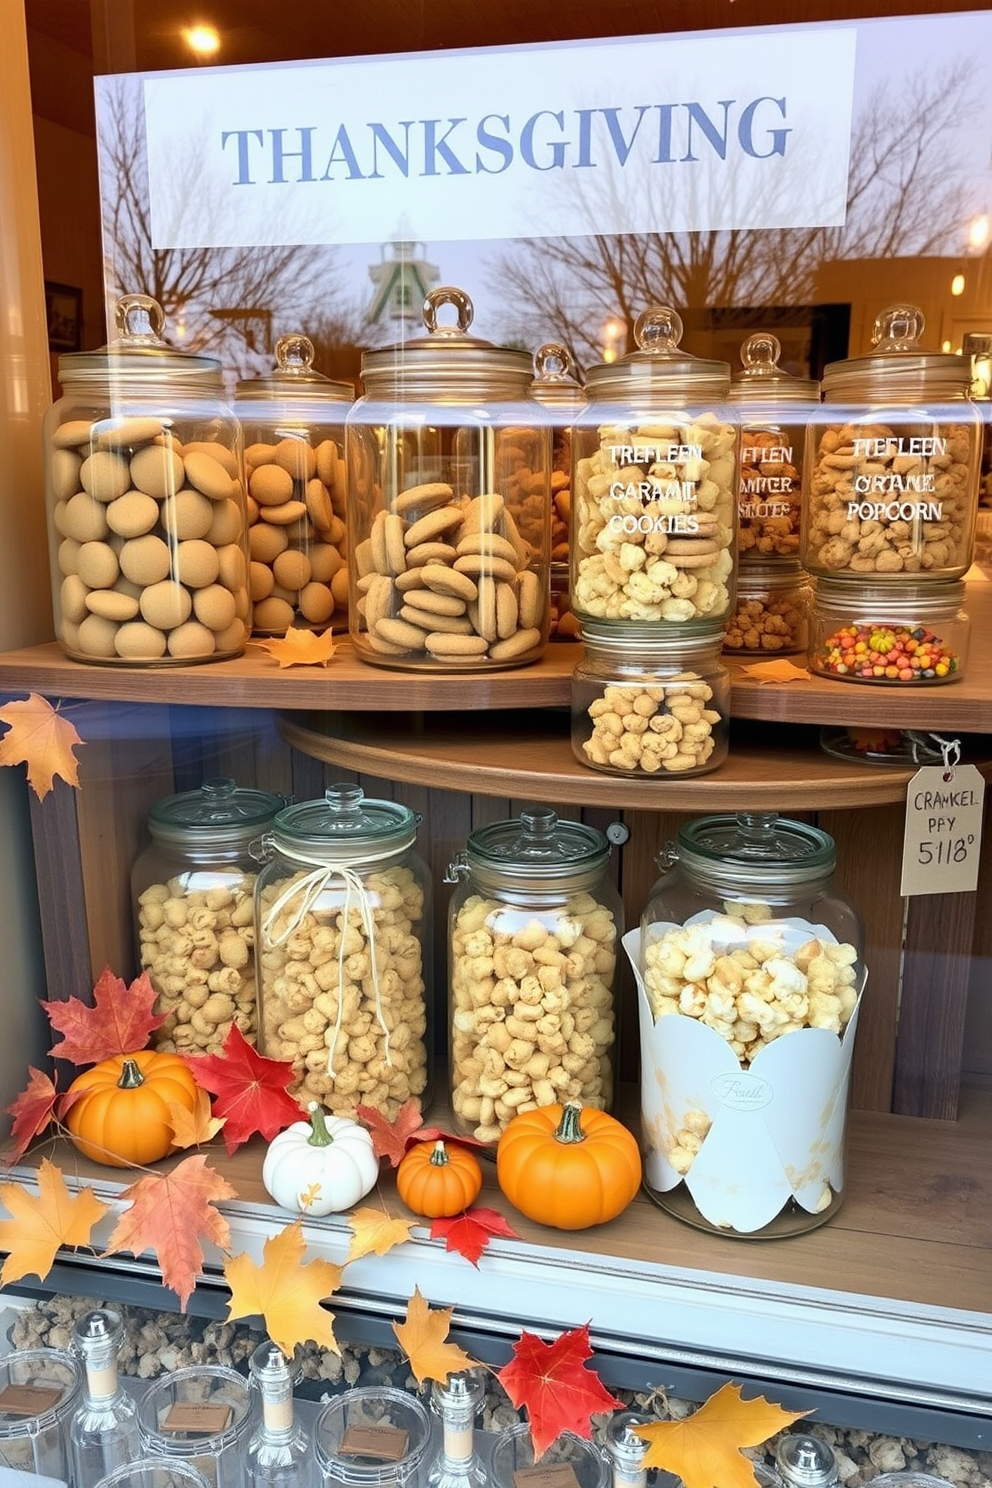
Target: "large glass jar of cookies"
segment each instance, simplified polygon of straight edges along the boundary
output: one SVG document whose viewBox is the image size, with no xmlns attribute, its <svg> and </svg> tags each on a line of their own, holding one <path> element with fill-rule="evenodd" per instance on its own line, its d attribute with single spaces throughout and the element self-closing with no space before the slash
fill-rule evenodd
<svg viewBox="0 0 992 1488">
<path fill-rule="evenodd" d="M 474 312 L 469 296 L 456 287 L 432 289 L 423 306 L 427 335 L 362 355 L 364 393 L 347 416 L 346 433 L 351 634 L 357 654 L 367 662 L 400 669 L 480 671 L 518 667 L 540 658 L 548 638 L 551 424 L 540 404 L 531 397 L 532 360 L 526 352 L 497 346 L 468 334 Z M 444 319 L 452 309 L 457 317 L 453 324 Z"/>
<path fill-rule="evenodd" d="M 639 317 L 633 330 L 638 350 L 615 361 L 590 368 L 586 383 L 588 407 L 573 428 L 572 524 L 570 542 L 571 604 L 581 624 L 588 620 L 617 627 L 653 625 L 668 626 L 720 621 L 732 611 L 736 562 L 737 500 L 737 416 L 727 403 L 731 369 L 726 362 L 694 357 L 680 348 L 683 321 L 671 307 L 653 307 Z"/>
<path fill-rule="evenodd" d="M 874 323 L 872 354 L 828 364 L 823 377 L 824 404 L 809 432 L 804 473 L 805 491 L 801 552 L 803 567 L 818 577 L 896 584 L 910 578 L 956 579 L 963 576 L 973 561 L 981 463 L 982 428 L 979 410 L 970 399 L 971 359 L 957 354 L 925 351 L 920 344 L 925 322 L 922 311 L 911 305 L 895 305 L 881 312 Z"/>
<path fill-rule="evenodd" d="M 834 881 L 836 853 L 834 840 L 819 828 L 766 813 L 742 814 L 691 819 L 657 861 L 664 870 L 643 911 L 639 931 L 624 939 L 637 976 L 641 1051 L 641 1095 L 645 1188 L 662 1208 L 699 1228 L 745 1237 L 787 1236 L 818 1226 L 836 1214 L 845 1194 L 845 1123 L 853 1046 L 865 973 L 859 912 Z"/>
<path fill-rule="evenodd" d="M 67 655 L 76 661 L 123 666 L 178 666 L 233 657 L 243 651 L 250 624 L 246 519 L 239 426 L 224 397 L 220 362 L 215 357 L 176 350 L 163 339 L 164 315 L 158 303 L 146 295 L 128 295 L 115 307 L 119 337 L 101 350 L 62 355 L 58 372 L 65 393 L 46 414 L 43 434 L 56 637 Z"/>
<path fill-rule="evenodd" d="M 304 1104 L 315 1099 L 335 1115 L 353 1116 L 359 1104 L 373 1107 L 391 1119 L 411 1096 L 426 1103 L 430 1073 L 427 988 L 430 984 L 431 899 L 429 872 L 414 850 L 419 818 L 407 807 L 392 801 L 367 799 L 358 785 L 336 784 L 321 799 L 286 807 L 276 816 L 266 842 L 267 859 L 256 881 L 255 916 L 259 993 L 259 1048 L 269 1057 L 293 1062 L 295 1074 L 289 1089 Z"/>
<path fill-rule="evenodd" d="M 535 375 L 531 388 L 532 396 L 547 408 L 553 421 L 552 436 L 550 567 L 551 581 L 551 608 L 550 631 L 553 638 L 574 639 L 578 637 L 578 625 L 572 613 L 569 598 L 569 538 L 571 518 L 572 423 L 586 402 L 585 390 L 570 371 L 571 357 L 567 347 L 557 342 L 548 342 L 539 348 L 534 357 Z"/>
<path fill-rule="evenodd" d="M 614 998 L 623 915 L 621 900 L 609 876 L 611 845 L 605 834 L 587 824 L 560 820 L 552 809 L 534 806 L 512 820 L 493 823 L 474 832 L 447 875 L 458 883 L 449 908 L 450 1078 L 455 1130 L 494 1148 L 507 1122 L 518 1112 L 569 1100 L 608 1111 L 613 1103 L 615 1031 Z"/>
<path fill-rule="evenodd" d="M 355 397 L 352 384 L 327 378 L 314 368 L 315 346 L 304 334 L 280 337 L 275 348 L 277 365 L 269 375 L 238 381 L 234 405 L 242 426 L 246 475 L 253 634 L 282 635 L 291 626 L 320 631 L 332 626 L 347 629 L 346 482 L 343 448 L 345 414 Z"/>
</svg>

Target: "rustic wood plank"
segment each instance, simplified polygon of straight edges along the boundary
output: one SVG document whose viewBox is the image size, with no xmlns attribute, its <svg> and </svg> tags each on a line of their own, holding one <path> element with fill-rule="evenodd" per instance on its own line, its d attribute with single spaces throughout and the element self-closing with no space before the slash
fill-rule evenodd
<svg viewBox="0 0 992 1488">
<path fill-rule="evenodd" d="M 968 988 L 969 966 L 978 898 L 975 892 L 911 897 L 907 914 L 903 978 L 895 1068 L 893 1110 L 903 1114 L 954 1120 L 957 1113 Z"/>
<path fill-rule="evenodd" d="M 41 801 L 31 791 L 29 807 L 48 999 L 88 998 L 92 984 L 84 883 L 82 874 L 77 809 L 78 792 L 60 778 L 56 778 L 51 791 Z"/>
</svg>

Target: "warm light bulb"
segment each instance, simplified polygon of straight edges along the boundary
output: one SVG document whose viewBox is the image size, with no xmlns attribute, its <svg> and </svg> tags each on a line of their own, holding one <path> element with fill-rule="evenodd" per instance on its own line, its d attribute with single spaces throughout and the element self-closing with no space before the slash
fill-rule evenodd
<svg viewBox="0 0 992 1488">
<path fill-rule="evenodd" d="M 965 276 L 962 274 L 956 274 L 951 281 L 951 293 L 955 296 L 959 296 L 964 292 L 965 286 Z"/>
<path fill-rule="evenodd" d="M 968 225 L 968 235 L 967 239 L 969 247 L 976 250 L 983 248 L 989 240 L 992 224 L 989 214 L 984 213 L 977 215 L 971 219 Z"/>
<path fill-rule="evenodd" d="M 220 48 L 220 37 L 218 31 L 212 25 L 198 24 L 184 30 L 183 37 L 188 47 L 198 56 L 209 56 L 215 54 Z"/>
<path fill-rule="evenodd" d="M 952 344 L 950 340 L 944 340 L 942 343 L 942 352 L 946 353 L 950 353 L 952 348 Z"/>
</svg>

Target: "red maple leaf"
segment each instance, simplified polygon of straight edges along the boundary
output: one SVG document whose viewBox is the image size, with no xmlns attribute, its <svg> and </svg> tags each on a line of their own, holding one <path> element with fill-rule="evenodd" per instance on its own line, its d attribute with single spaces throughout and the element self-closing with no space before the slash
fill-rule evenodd
<svg viewBox="0 0 992 1488">
<path fill-rule="evenodd" d="M 605 1389 L 597 1375 L 583 1367 L 592 1354 L 589 1337 L 589 1324 L 565 1332 L 549 1344 L 524 1330 L 513 1351 L 514 1359 L 496 1374 L 514 1406 L 527 1409 L 536 1461 L 543 1455 L 563 1431 L 568 1430 L 587 1440 L 592 1436 L 591 1416 L 595 1413 L 614 1410 L 623 1404 Z"/>
<path fill-rule="evenodd" d="M 453 1218 L 440 1218 L 433 1221 L 430 1230 L 431 1239 L 444 1238 L 446 1242 L 445 1250 L 458 1252 L 475 1266 L 492 1236 L 520 1238 L 498 1211 L 484 1207 L 474 1207 Z"/>
<path fill-rule="evenodd" d="M 89 1006 L 75 997 L 41 1003 L 53 1029 L 64 1036 L 49 1052 L 76 1065 L 96 1064 L 108 1057 L 131 1054 L 146 1047 L 151 1032 L 164 1022 L 164 1015 L 156 1015 L 153 1010 L 157 995 L 145 971 L 128 986 L 106 966 L 95 985 L 93 1005 Z"/>
<path fill-rule="evenodd" d="M 473 1138 L 446 1133 L 436 1126 L 422 1127 L 420 1105 L 416 1098 L 412 1097 L 402 1105 L 393 1121 L 389 1121 L 379 1110 L 366 1105 L 357 1105 L 356 1113 L 369 1129 L 375 1153 L 379 1158 L 388 1158 L 392 1167 L 397 1167 L 412 1142 L 443 1140 L 458 1143 L 465 1146 L 482 1147 L 487 1145 Z"/>
<path fill-rule="evenodd" d="M 51 1121 L 58 1093 L 50 1077 L 29 1065 L 29 1081 L 27 1086 L 5 1110 L 14 1118 L 11 1131 L 14 1147 L 5 1157 L 5 1162 L 9 1165 L 19 1160 L 35 1137 L 45 1130 Z"/>
<path fill-rule="evenodd" d="M 279 1061 L 261 1056 L 245 1038 L 236 1024 L 232 1024 L 224 1043 L 222 1053 L 202 1056 L 186 1056 L 185 1061 L 198 1084 L 214 1096 L 213 1109 L 215 1117 L 224 1120 L 223 1135 L 229 1155 L 252 1136 L 258 1133 L 268 1141 L 288 1125 L 301 1119 L 301 1107 L 287 1092 L 295 1074 L 292 1061 Z"/>
</svg>

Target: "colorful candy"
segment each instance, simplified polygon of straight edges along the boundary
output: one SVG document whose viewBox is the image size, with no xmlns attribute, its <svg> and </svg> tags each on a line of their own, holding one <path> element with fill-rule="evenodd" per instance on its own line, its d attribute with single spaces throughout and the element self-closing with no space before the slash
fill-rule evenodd
<svg viewBox="0 0 992 1488">
<path fill-rule="evenodd" d="M 887 683 L 934 683 L 952 679 L 960 666 L 960 659 L 932 630 L 922 625 L 910 628 L 877 624 L 851 625 L 840 628 L 825 639 L 812 658 L 813 669 L 828 675 L 856 680 Z"/>
</svg>

